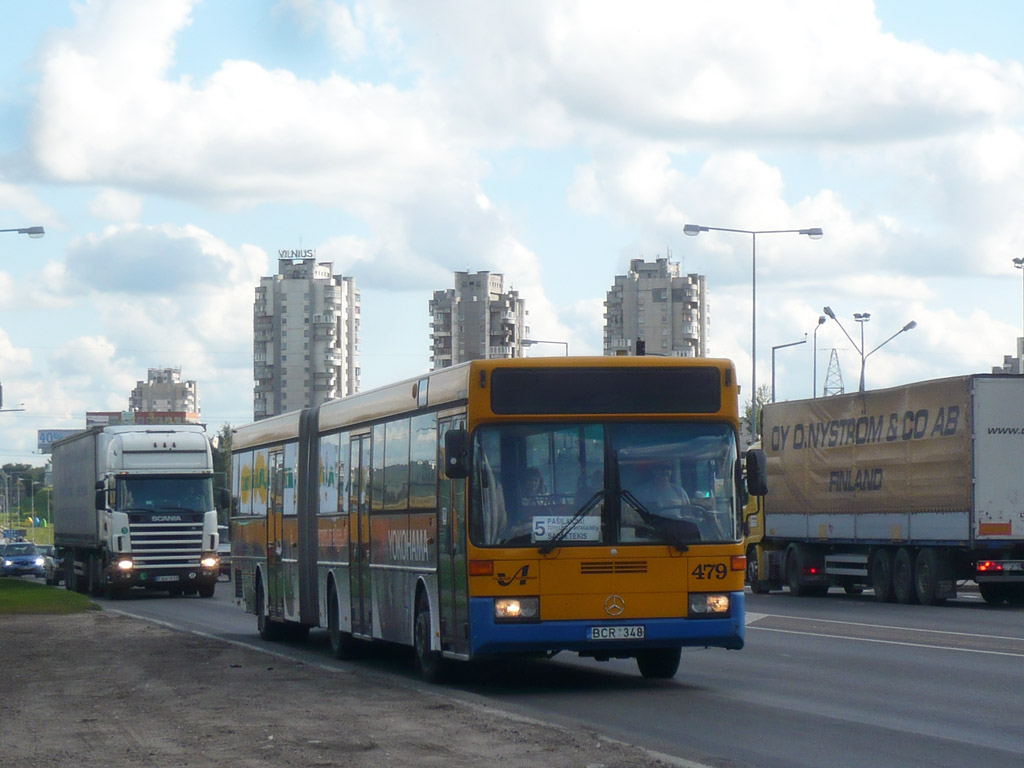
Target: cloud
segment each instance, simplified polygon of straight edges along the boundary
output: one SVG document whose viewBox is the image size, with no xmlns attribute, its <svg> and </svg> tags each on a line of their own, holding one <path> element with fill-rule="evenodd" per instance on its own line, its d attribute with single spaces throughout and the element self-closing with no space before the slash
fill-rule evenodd
<svg viewBox="0 0 1024 768">
<path fill-rule="evenodd" d="M 99 219 L 117 222 L 135 222 L 140 219 L 143 206 L 143 200 L 141 196 L 114 189 L 104 189 L 97 194 L 89 206 L 89 213 Z"/>
</svg>

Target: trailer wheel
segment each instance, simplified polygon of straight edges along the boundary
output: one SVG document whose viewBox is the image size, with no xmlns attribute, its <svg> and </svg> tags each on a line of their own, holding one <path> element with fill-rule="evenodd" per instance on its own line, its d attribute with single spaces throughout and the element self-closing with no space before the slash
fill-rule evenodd
<svg viewBox="0 0 1024 768">
<path fill-rule="evenodd" d="M 894 602 L 894 595 L 892 573 L 892 559 L 890 553 L 885 549 L 877 549 L 871 556 L 870 577 L 876 600 L 882 602 Z"/>
<path fill-rule="evenodd" d="M 944 570 L 940 561 L 940 555 L 934 548 L 926 547 L 919 551 L 915 561 L 914 572 L 914 582 L 916 595 L 919 602 L 925 605 L 938 605 L 944 603 L 947 598 L 938 596 L 938 581 L 940 573 Z"/>
<path fill-rule="evenodd" d="M 979 592 L 986 603 L 993 605 L 999 605 L 1005 602 L 1008 597 L 1008 592 L 1006 589 L 1007 584 L 987 583 L 979 583 Z"/>
<path fill-rule="evenodd" d="M 747 581 L 750 586 L 751 590 L 754 594 L 766 594 L 770 592 L 769 584 L 759 579 L 759 568 L 758 555 L 756 547 L 752 545 L 747 549 L 747 572 L 746 570 Z"/>
<path fill-rule="evenodd" d="M 913 568 L 913 561 L 909 550 L 902 546 L 898 551 L 894 560 L 892 576 L 893 590 L 897 602 L 904 604 L 909 604 L 917 602 Z"/>
<path fill-rule="evenodd" d="M 650 649 L 637 652 L 636 660 L 641 676 L 646 679 L 668 679 L 675 676 L 679 667 L 681 656 L 681 648 L 664 648 L 662 649 Z"/>
</svg>

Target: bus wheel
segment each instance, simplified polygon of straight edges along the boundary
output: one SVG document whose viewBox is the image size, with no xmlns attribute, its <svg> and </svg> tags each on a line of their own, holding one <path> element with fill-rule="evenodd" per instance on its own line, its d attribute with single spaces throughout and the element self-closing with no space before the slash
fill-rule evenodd
<svg viewBox="0 0 1024 768">
<path fill-rule="evenodd" d="M 431 622 L 428 602 L 424 594 L 420 593 L 417 599 L 414 626 L 415 662 L 417 670 L 423 679 L 431 683 L 441 682 L 443 678 L 443 660 L 440 653 L 431 649 Z"/>
<path fill-rule="evenodd" d="M 648 679 L 666 679 L 674 677 L 680 664 L 681 648 L 668 648 L 666 649 L 654 649 L 639 651 L 636 656 L 637 666 L 643 678 Z"/>
<path fill-rule="evenodd" d="M 340 630 L 340 612 L 336 590 L 332 584 L 328 591 L 328 625 L 331 653 L 336 659 L 348 659 L 353 657 L 355 641 L 351 634 Z"/>
<path fill-rule="evenodd" d="M 753 594 L 767 594 L 770 590 L 768 584 L 759 578 L 759 566 L 757 554 L 757 550 L 754 546 L 750 546 L 747 551 L 747 581 Z"/>
<path fill-rule="evenodd" d="M 908 604 L 917 602 L 917 597 L 914 586 L 913 561 L 909 550 L 902 546 L 898 551 L 894 560 L 892 576 L 894 594 L 897 601 L 902 604 Z"/>
<path fill-rule="evenodd" d="M 280 623 L 271 619 L 267 616 L 262 585 L 258 583 L 256 595 L 257 626 L 259 637 L 264 640 L 271 641 L 277 641 L 283 638 L 283 628 Z"/>
<path fill-rule="evenodd" d="M 870 564 L 870 577 L 876 601 L 883 602 L 893 602 L 894 598 L 892 571 L 892 559 L 890 553 L 884 549 L 878 549 L 872 554 Z"/>
</svg>

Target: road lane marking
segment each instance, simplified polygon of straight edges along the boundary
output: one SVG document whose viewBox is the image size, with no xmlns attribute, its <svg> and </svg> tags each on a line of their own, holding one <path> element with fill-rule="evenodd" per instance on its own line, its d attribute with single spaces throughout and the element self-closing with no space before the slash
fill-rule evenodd
<svg viewBox="0 0 1024 768">
<path fill-rule="evenodd" d="M 826 624 L 833 624 L 875 629 L 884 629 L 907 632 L 915 632 L 997 640 L 1005 640 L 1019 642 L 1024 642 L 1024 638 L 1020 637 L 988 635 L 933 629 L 926 629 L 888 625 L 881 625 L 862 622 L 855 622 L 817 618 L 811 617 L 774 614 L 753 614 L 746 614 L 757 619 L 750 619 L 747 623 L 748 627 L 754 621 L 766 618 L 816 622 Z"/>
<path fill-rule="evenodd" d="M 919 648 L 1003 656 L 1024 658 L 1024 653 L 1018 653 L 977 649 L 961 648 L 953 646 L 943 646 L 887 640 L 872 638 L 862 638 L 839 635 L 759 627 L 749 627 L 753 629 L 768 632 L 772 632 L 828 638 L 851 641 L 875 643 Z"/>
</svg>

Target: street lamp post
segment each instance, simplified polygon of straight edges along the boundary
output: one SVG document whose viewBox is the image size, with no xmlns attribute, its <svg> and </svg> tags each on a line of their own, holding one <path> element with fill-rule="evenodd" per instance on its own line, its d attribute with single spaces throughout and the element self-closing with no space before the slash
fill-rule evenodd
<svg viewBox="0 0 1024 768">
<path fill-rule="evenodd" d="M 520 345 L 527 347 L 539 344 L 556 344 L 563 345 L 565 352 L 565 356 L 569 357 L 568 345 L 568 341 L 554 341 L 534 339 L 520 339 Z"/>
<path fill-rule="evenodd" d="M 1018 257 L 1014 257 L 1012 261 L 1013 261 L 1014 267 L 1022 271 L 1022 291 L 1024 291 L 1024 258 Z M 1024 312 L 1024 303 L 1022 303 L 1022 312 Z"/>
<path fill-rule="evenodd" d="M 826 322 L 826 317 L 820 314 L 817 324 L 814 329 L 813 334 L 813 354 L 812 365 L 813 369 L 812 378 L 812 399 L 816 397 L 816 354 L 817 348 L 816 337 L 819 327 Z"/>
<path fill-rule="evenodd" d="M 861 372 L 859 390 L 861 392 L 865 391 L 865 373 L 866 359 L 900 334 L 918 327 L 916 321 L 910 321 L 899 330 L 869 352 L 865 353 L 864 340 L 864 323 L 870 319 L 870 313 L 855 313 L 854 318 L 861 326 L 861 343 L 860 347 L 849 335 L 830 307 L 826 306 L 822 309 L 826 315 L 837 323 L 850 342 L 861 356 Z"/>
<path fill-rule="evenodd" d="M 772 402 L 776 402 L 775 391 L 775 352 L 779 349 L 798 345 L 806 343 L 806 333 L 804 338 L 798 341 L 774 346 L 772 348 L 772 366 L 771 364 L 772 375 L 771 382 Z"/>
<path fill-rule="evenodd" d="M 751 281 L 752 303 L 751 338 L 751 346 L 752 368 L 751 387 L 752 391 L 751 399 L 755 412 L 757 408 L 756 401 L 757 397 L 756 374 L 756 239 L 758 234 L 773 234 L 790 233 L 805 235 L 814 240 L 820 239 L 823 235 L 822 229 L 817 227 L 801 229 L 767 230 L 753 230 L 713 227 L 691 224 L 686 224 L 683 231 L 686 236 L 698 236 L 701 232 L 712 231 L 731 232 L 752 235 Z M 752 436 L 756 437 L 756 426 L 751 425 Z"/>
<path fill-rule="evenodd" d="M 9 232 L 15 232 L 19 234 L 25 234 L 34 239 L 42 238 L 46 232 L 42 226 L 31 226 L 31 227 L 7 229 L 0 229 L 0 233 Z"/>
<path fill-rule="evenodd" d="M 861 363 L 859 387 L 859 391 L 863 392 L 865 388 L 865 372 L 866 356 L 864 353 L 865 348 L 864 339 L 864 329 L 865 325 L 870 319 L 870 313 L 854 313 L 853 317 L 860 326 L 861 332 L 861 344 L 860 342 Z"/>
</svg>

